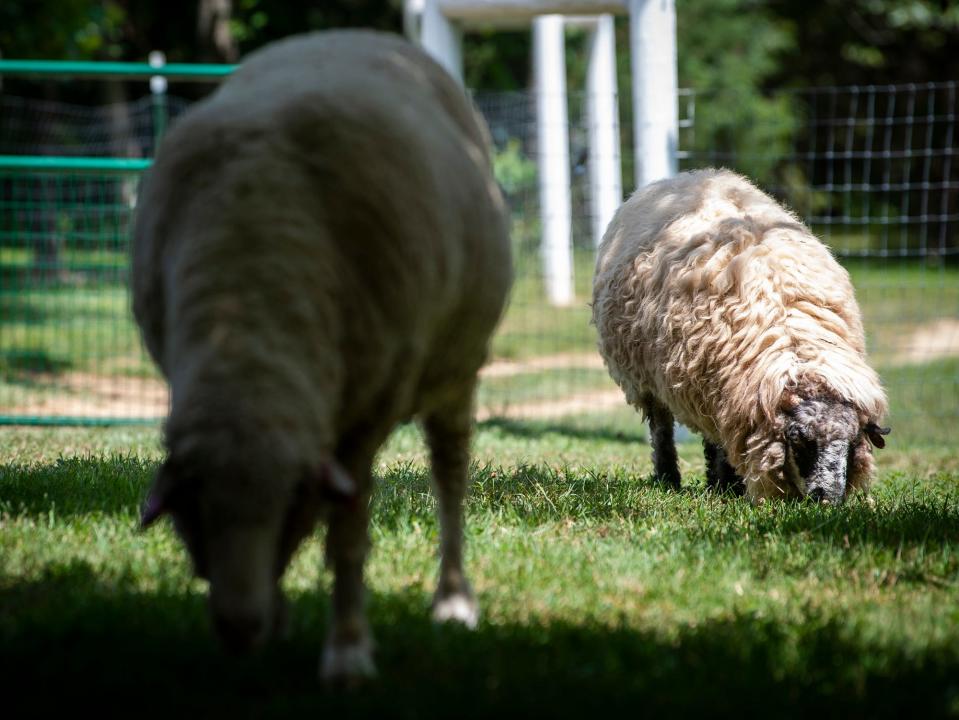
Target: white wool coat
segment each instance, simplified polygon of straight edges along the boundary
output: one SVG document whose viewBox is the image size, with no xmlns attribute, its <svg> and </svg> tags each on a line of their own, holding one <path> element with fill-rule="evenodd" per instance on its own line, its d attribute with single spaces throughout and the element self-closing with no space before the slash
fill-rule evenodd
<svg viewBox="0 0 959 720">
<path fill-rule="evenodd" d="M 744 480 L 752 498 L 782 494 L 784 412 L 806 397 L 825 397 L 850 403 L 864 421 L 880 419 L 888 405 L 877 375 L 866 362 L 863 325 L 848 273 L 799 219 L 741 176 L 726 170 L 693 171 L 649 185 L 632 196 L 616 213 L 600 245 L 594 281 L 593 319 L 599 333 L 599 349 L 614 380 L 621 386 L 629 403 L 641 408 L 643 396 L 652 396 L 669 409 L 678 421 L 725 448 L 729 461 Z M 874 471 L 871 452 L 864 443 L 849 471 L 849 487 L 865 487 Z"/>
</svg>

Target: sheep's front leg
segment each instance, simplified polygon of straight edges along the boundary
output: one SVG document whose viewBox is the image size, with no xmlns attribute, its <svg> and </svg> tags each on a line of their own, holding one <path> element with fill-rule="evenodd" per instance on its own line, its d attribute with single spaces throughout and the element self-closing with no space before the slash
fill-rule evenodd
<svg viewBox="0 0 959 720">
<path fill-rule="evenodd" d="M 425 418 L 424 427 L 431 454 L 434 485 L 438 498 L 441 533 L 441 552 L 439 580 L 432 607 L 433 618 L 437 621 L 457 621 L 472 629 L 478 622 L 478 605 L 463 569 L 463 503 L 468 481 L 469 446 L 471 427 L 472 391 L 461 402 Z"/>
<path fill-rule="evenodd" d="M 674 489 L 679 489 L 681 476 L 679 471 L 673 433 L 674 419 L 669 409 L 650 396 L 643 400 L 643 409 L 648 420 L 650 428 L 651 442 L 653 450 L 654 473 L 658 479 Z"/>
<path fill-rule="evenodd" d="M 745 490 L 743 479 L 736 474 L 735 470 L 729 463 L 724 449 L 720 446 L 712 443 L 704 438 L 704 453 L 706 468 L 707 487 L 714 489 L 719 492 L 730 491 L 741 496 Z"/>
<path fill-rule="evenodd" d="M 373 659 L 373 644 L 365 612 L 365 591 L 363 577 L 363 567 L 368 550 L 369 482 L 360 485 L 364 489 L 351 503 L 334 506 L 331 511 L 326 543 L 326 559 L 334 574 L 331 626 L 321 662 L 321 677 L 326 681 L 350 683 L 376 674 Z"/>
</svg>

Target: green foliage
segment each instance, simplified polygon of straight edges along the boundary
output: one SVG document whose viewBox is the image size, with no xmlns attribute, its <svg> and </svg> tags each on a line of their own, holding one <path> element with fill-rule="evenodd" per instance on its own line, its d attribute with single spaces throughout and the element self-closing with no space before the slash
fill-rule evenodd
<svg viewBox="0 0 959 720">
<path fill-rule="evenodd" d="M 113 59 L 122 56 L 125 49 L 122 43 L 122 27 L 127 18 L 125 7 L 114 1 L 98 2 L 91 0 L 5 0 L 0 6 L 0 51 L 6 57 L 60 59 Z"/>
<path fill-rule="evenodd" d="M 537 169 L 536 164 L 523 153 L 520 141 L 515 138 L 510 138 L 504 148 L 495 151 L 493 159 L 493 166 L 495 178 L 507 195 L 531 190 L 536 188 Z"/>
<path fill-rule="evenodd" d="M 700 0 L 678 3 L 680 82 L 700 90 L 760 88 L 768 77 L 790 86 L 845 82 L 875 82 L 879 71 L 887 77 L 914 81 L 955 77 L 959 55 L 951 51 L 959 40 L 959 4 L 953 0 L 849 0 Z M 170 58 L 189 61 L 196 52 L 197 0 L 168 0 L 163 4 L 115 0 L 5 0 L 0 6 L 0 50 L 6 57 L 142 59 L 149 49 L 164 49 Z M 288 34 L 324 28 L 359 26 L 401 32 L 402 8 L 401 0 L 328 0 L 322 3 L 290 3 L 283 0 L 237 0 L 229 25 L 244 52 Z M 502 90 L 522 88 L 529 84 L 529 32 L 482 28 L 466 33 L 464 59 L 468 86 Z M 583 78 L 582 36 L 570 33 L 570 77 L 577 84 Z M 617 43 L 622 50 L 628 47 L 628 25 L 621 18 L 617 23 Z M 620 52 L 621 80 L 628 74 L 628 53 Z"/>
<path fill-rule="evenodd" d="M 700 160 L 713 156 L 736 157 L 736 167 L 763 185 L 772 184 L 774 172 L 791 149 L 791 140 L 799 118 L 787 95 L 766 96 L 764 86 L 779 67 L 783 55 L 794 48 L 795 39 L 787 24 L 772 14 L 764 3 L 753 0 L 712 0 L 707 2 L 681 4 L 677 21 L 677 40 L 679 47 L 679 86 L 696 90 L 694 132 L 685 147 L 697 154 Z"/>
<path fill-rule="evenodd" d="M 509 138 L 504 147 L 493 149 L 493 165 L 494 175 L 504 194 L 507 204 L 511 209 L 511 237 L 517 262 L 522 264 L 521 258 L 537 253 L 541 242 L 541 222 L 537 212 L 538 204 L 531 199 L 537 197 L 537 164 L 523 152 L 521 142 L 516 138 Z"/>
<path fill-rule="evenodd" d="M 121 5 L 115 2 L 104 2 L 91 7 L 89 20 L 86 24 L 76 30 L 73 37 L 78 52 L 81 56 L 119 59 L 123 57 L 125 50 L 122 40 L 123 26 L 127 19 L 126 11 Z"/>
<path fill-rule="evenodd" d="M 679 78 L 681 85 L 697 90 L 695 133 L 682 144 L 704 162 L 735 164 L 763 184 L 784 184 L 802 193 L 802 168 L 782 166 L 777 158 L 790 149 L 803 111 L 784 95 L 769 96 L 768 88 L 831 84 L 909 82 L 955 78 L 959 72 L 959 54 L 950 50 L 959 44 L 959 3 L 924 0 L 701 0 L 677 4 Z M 198 58 L 195 0 L 167 0 L 162 9 L 149 3 L 112 0 L 5 0 L 0 7 L 0 51 L 7 57 L 142 59 L 151 48 L 165 49 L 170 60 L 187 61 Z M 287 3 L 282 0 L 237 0 L 229 26 L 244 53 L 289 34 L 317 29 L 356 26 L 401 31 L 401 0 L 335 0 L 318 4 Z M 466 33 L 464 50 L 465 78 L 470 87 L 503 90 L 526 88 L 530 79 L 530 32 L 482 28 Z M 568 72 L 572 89 L 581 87 L 585 71 L 584 35 L 574 30 L 568 34 Z M 625 18 L 618 18 L 616 28 L 621 98 L 629 98 L 629 27 Z M 624 143 L 630 145 L 629 102 L 622 102 Z M 627 187 L 632 176 L 630 153 L 622 156 Z"/>
<path fill-rule="evenodd" d="M 503 91 L 520 89 L 527 87 L 530 70 L 530 34 L 528 30 L 523 31 L 492 29 L 482 29 L 464 35 L 464 77 L 467 87 Z"/>
<path fill-rule="evenodd" d="M 938 2 L 930 0 L 851 0 L 840 2 L 825 0 L 773 0 L 767 5 L 794 29 L 797 42 L 792 52 L 785 56 L 776 73 L 778 81 L 790 85 L 873 84 L 953 80 L 959 72 L 959 55 L 953 50 L 959 42 L 959 4 L 953 0 Z"/>
<path fill-rule="evenodd" d="M 347 27 L 364 27 L 401 33 L 402 27 L 402 0 L 340 0 L 317 3 L 291 3 L 286 0 L 241 0 L 234 5 L 234 11 L 230 24 L 231 31 L 244 53 L 254 50 L 266 43 L 292 34 L 316 30 Z"/>
</svg>

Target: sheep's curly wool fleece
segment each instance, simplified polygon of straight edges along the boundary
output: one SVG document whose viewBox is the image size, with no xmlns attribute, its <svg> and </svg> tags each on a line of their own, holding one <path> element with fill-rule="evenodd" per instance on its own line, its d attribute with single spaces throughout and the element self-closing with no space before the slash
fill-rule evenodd
<svg viewBox="0 0 959 720">
<path fill-rule="evenodd" d="M 622 387 L 629 403 L 641 409 L 643 397 L 655 397 L 680 421 L 722 446 L 753 497 L 779 494 L 784 460 L 783 414 L 804 399 L 818 397 L 839 400 L 853 406 L 862 421 L 880 419 L 888 405 L 877 375 L 866 363 L 863 326 L 848 274 L 800 220 L 735 172 L 710 169 L 692 172 L 649 185 L 632 196 L 617 212 L 600 246 L 594 281 L 593 320 L 599 331 L 599 349 L 614 380 Z M 874 470 L 868 449 L 855 462 L 848 479 L 849 487 L 866 487 Z"/>
</svg>

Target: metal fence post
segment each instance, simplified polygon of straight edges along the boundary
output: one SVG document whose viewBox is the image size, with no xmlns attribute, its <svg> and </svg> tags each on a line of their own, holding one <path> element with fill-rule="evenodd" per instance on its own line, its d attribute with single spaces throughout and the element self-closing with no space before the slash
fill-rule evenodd
<svg viewBox="0 0 959 720">
<path fill-rule="evenodd" d="M 153 112 L 154 146 L 151 155 L 155 153 L 166 128 L 168 120 L 168 112 L 167 93 L 168 83 L 167 78 L 161 75 L 155 75 L 150 78 L 150 87 L 152 95 Z M 150 52 L 148 59 L 150 66 L 154 68 L 163 68 L 166 64 L 165 52 L 156 50 Z"/>
</svg>

